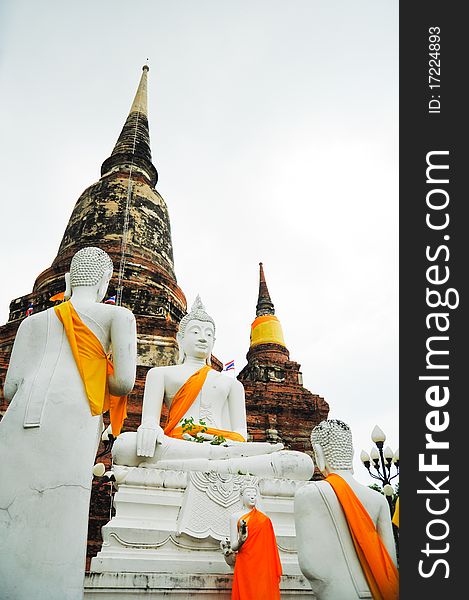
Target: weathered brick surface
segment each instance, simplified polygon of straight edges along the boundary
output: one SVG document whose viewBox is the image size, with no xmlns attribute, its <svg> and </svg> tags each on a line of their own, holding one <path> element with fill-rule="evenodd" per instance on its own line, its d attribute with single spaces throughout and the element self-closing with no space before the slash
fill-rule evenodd
<svg viewBox="0 0 469 600">
<path fill-rule="evenodd" d="M 327 417 L 330 408 L 324 398 L 312 393 L 302 386 L 302 377 L 299 364 L 289 360 L 289 352 L 285 347 L 274 344 L 262 344 L 250 349 L 247 355 L 248 363 L 238 375 L 245 389 L 247 416 L 249 433 L 253 441 L 281 441 L 287 449 L 300 451 L 311 454 L 310 433 L 314 426 Z"/>
</svg>

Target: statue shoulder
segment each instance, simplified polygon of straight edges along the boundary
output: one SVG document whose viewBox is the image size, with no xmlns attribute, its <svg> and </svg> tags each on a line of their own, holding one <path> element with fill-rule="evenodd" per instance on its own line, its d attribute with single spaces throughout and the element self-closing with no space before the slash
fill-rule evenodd
<svg viewBox="0 0 469 600">
<path fill-rule="evenodd" d="M 32 330 L 32 320 L 35 315 L 30 315 L 22 320 L 19 326 L 15 335 L 15 345 L 18 346 L 22 340 L 26 340 L 27 338 L 31 336 Z"/>
<path fill-rule="evenodd" d="M 181 368 L 181 365 L 164 365 L 162 366 L 156 366 L 149 369 L 146 376 L 146 382 L 148 383 L 162 381 L 164 385 L 169 384 L 174 381 L 179 382 L 181 378 L 180 372 Z"/>
<path fill-rule="evenodd" d="M 309 503 L 313 500 L 321 497 L 319 487 L 325 486 L 329 485 L 324 482 L 318 481 L 319 482 L 313 481 L 315 482 L 309 482 L 302 486 L 296 491 L 295 496 L 295 503 L 301 504 L 305 503 Z"/>
<path fill-rule="evenodd" d="M 379 491 L 374 489 L 367 486 L 363 486 L 366 490 L 364 493 L 369 497 L 371 501 L 381 508 L 383 508 L 387 511 L 389 511 L 389 505 L 387 500 L 385 496 Z"/>
<path fill-rule="evenodd" d="M 130 310 L 125 307 L 112 305 L 108 304 L 100 303 L 99 306 L 101 311 L 105 314 L 109 315 L 113 320 L 122 321 L 135 321 L 135 316 Z"/>
<path fill-rule="evenodd" d="M 97 320 L 103 325 L 111 325 L 111 324 L 124 327 L 135 323 L 135 318 L 132 312 L 125 307 L 102 303 L 94 302 L 84 304 L 80 303 L 72 304 L 80 317 L 87 316 Z"/>
<path fill-rule="evenodd" d="M 238 510 L 232 513 L 231 512 L 230 518 L 232 521 L 236 521 L 245 513 L 241 510 Z"/>
<path fill-rule="evenodd" d="M 248 512 L 244 507 L 242 510 L 235 511 L 235 512 L 230 515 L 230 519 L 231 523 L 233 523 L 237 524 L 240 518 Z"/>
<path fill-rule="evenodd" d="M 163 378 L 163 380 L 166 373 L 167 373 L 168 369 L 171 369 L 171 366 L 156 366 L 149 369 L 146 376 L 148 380 L 149 379 Z"/>
<path fill-rule="evenodd" d="M 46 326 L 47 319 L 51 318 L 51 315 L 56 315 L 53 307 L 42 312 L 34 313 L 27 317 L 23 319 L 18 328 L 16 336 L 21 335 L 27 335 L 38 327 Z"/>
<path fill-rule="evenodd" d="M 325 500 L 331 492 L 334 493 L 330 485 L 322 481 L 315 481 L 313 482 L 308 482 L 296 491 L 294 499 L 294 504 L 295 518 L 299 520 L 314 517 L 314 519 L 321 518 L 329 512 L 326 505 Z"/>
<path fill-rule="evenodd" d="M 349 484 L 352 490 L 362 503 L 369 502 L 373 503 L 375 506 L 384 505 L 388 510 L 388 503 L 384 495 L 378 491 L 363 484 L 359 482 L 354 478 Z"/>
<path fill-rule="evenodd" d="M 236 392 L 245 394 L 244 393 L 244 388 L 242 384 L 238 379 L 229 377 L 225 375 L 222 376 L 229 380 L 230 390 Z"/>
</svg>

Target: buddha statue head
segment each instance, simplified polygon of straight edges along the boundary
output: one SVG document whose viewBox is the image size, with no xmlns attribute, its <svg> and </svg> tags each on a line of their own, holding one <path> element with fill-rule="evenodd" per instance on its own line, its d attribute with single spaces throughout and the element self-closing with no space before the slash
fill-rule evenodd
<svg viewBox="0 0 469 600">
<path fill-rule="evenodd" d="M 182 318 L 180 322 L 177 337 L 179 352 L 179 364 L 183 363 L 187 356 L 198 359 L 205 359 L 206 363 L 210 366 L 210 359 L 215 339 L 215 324 L 213 318 L 207 313 L 199 295 L 197 295 L 196 299 L 189 313 Z"/>
<path fill-rule="evenodd" d="M 244 507 L 251 509 L 255 507 L 258 499 L 258 490 L 256 485 L 252 483 L 249 483 L 240 488 L 240 493 L 242 502 Z"/>
<path fill-rule="evenodd" d="M 106 252 L 97 247 L 85 247 L 77 252 L 73 257 L 71 263 L 70 272 L 65 275 L 66 283 L 65 299 L 71 296 L 72 291 L 79 287 L 87 287 L 94 288 L 96 295 L 96 301 L 101 302 L 105 295 L 113 272 L 113 264 L 111 259 Z"/>
<path fill-rule="evenodd" d="M 340 420 L 332 419 L 323 421 L 312 430 L 311 439 L 316 464 L 321 472 L 326 475 L 333 470 L 346 470 L 353 471 L 352 463 L 353 457 L 353 453 L 352 434 L 349 426 Z"/>
</svg>

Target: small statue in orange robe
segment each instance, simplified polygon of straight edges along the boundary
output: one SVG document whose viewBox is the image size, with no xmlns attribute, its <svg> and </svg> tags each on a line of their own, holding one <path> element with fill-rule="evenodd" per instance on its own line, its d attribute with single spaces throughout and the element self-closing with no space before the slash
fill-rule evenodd
<svg viewBox="0 0 469 600">
<path fill-rule="evenodd" d="M 234 573 L 231 600 L 280 600 L 280 591 L 279 587 L 282 569 L 274 531 L 270 518 L 256 508 L 257 494 L 257 488 L 253 486 L 247 486 L 242 490 L 243 510 L 233 514 L 230 521 L 230 540 L 221 543 L 226 562 L 234 567 Z"/>
</svg>

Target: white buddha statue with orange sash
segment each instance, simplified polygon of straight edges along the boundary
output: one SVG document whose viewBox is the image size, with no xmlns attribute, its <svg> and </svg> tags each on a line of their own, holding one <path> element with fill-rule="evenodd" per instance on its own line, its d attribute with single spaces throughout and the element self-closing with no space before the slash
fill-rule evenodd
<svg viewBox="0 0 469 600">
<path fill-rule="evenodd" d="M 109 410 L 113 433 L 118 436 L 126 411 L 126 396 L 134 385 L 136 369 L 136 335 L 135 318 L 126 308 L 102 304 L 113 269 L 111 258 L 99 248 L 88 247 L 77 252 L 71 261 L 69 301 L 24 319 L 17 332 L 4 387 L 4 395 L 10 404 L 0 424 L 0 593 L 1 599 L 80 600 L 83 596 L 89 506 L 94 462 L 103 426 L 102 413 Z"/>
<path fill-rule="evenodd" d="M 303 453 L 283 450 L 283 445 L 258 442 L 247 442 L 247 428 L 244 391 L 241 382 L 211 368 L 210 359 L 215 339 L 215 325 L 198 296 L 191 310 L 181 321 L 177 337 L 180 353 L 179 364 L 152 368 L 148 373 L 145 386 L 141 425 L 136 432 L 123 433 L 116 441 L 113 450 L 114 464 L 186 471 L 212 471 L 237 474 L 241 472 L 260 476 L 307 480 L 312 476 L 314 468 L 311 458 Z M 169 413 L 167 423 L 164 430 L 159 426 L 163 402 L 169 407 Z"/>
<path fill-rule="evenodd" d="M 396 565 L 396 554 L 389 507 L 384 495 L 354 480 L 352 465 L 353 451 L 351 430 L 346 424 L 338 420 L 325 420 L 312 430 L 311 439 L 317 466 L 325 476 L 325 480 L 306 484 L 295 493 L 295 523 L 299 565 L 318 600 L 357 600 L 361 598 L 372 598 L 376 600 L 396 600 L 399 596 L 399 580 Z"/>
</svg>

